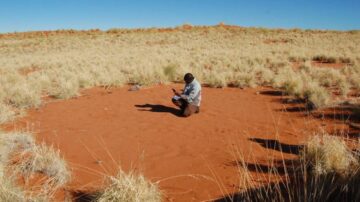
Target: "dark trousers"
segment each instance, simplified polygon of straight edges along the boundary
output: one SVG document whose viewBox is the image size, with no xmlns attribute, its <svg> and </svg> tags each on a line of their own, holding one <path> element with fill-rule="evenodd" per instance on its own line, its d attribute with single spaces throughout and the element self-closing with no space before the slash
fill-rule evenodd
<svg viewBox="0 0 360 202">
<path fill-rule="evenodd" d="M 181 98 L 177 100 L 176 99 L 172 99 L 172 101 L 176 106 L 180 107 L 181 113 L 183 116 L 187 117 L 195 113 L 199 113 L 199 107 L 188 103 L 187 101 Z"/>
</svg>

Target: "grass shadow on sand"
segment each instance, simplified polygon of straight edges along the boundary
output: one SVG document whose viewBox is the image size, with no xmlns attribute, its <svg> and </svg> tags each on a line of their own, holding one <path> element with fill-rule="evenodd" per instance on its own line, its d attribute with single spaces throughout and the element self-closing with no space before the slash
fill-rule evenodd
<svg viewBox="0 0 360 202">
<path fill-rule="evenodd" d="M 267 164 L 245 162 L 243 162 L 239 160 L 230 162 L 225 165 L 232 166 L 234 166 L 244 168 L 251 172 L 262 173 L 273 174 L 275 173 L 281 176 L 283 176 L 286 174 L 293 173 L 295 172 L 295 168 L 300 165 L 300 162 L 296 159 L 285 159 L 283 160 L 274 160 L 274 161 Z"/>
<path fill-rule="evenodd" d="M 181 117 L 180 110 L 176 109 L 177 108 L 169 107 L 164 105 L 156 104 L 144 104 L 142 105 L 135 105 L 135 107 L 140 108 L 137 110 L 141 111 L 145 111 L 161 113 L 170 113 L 176 116 Z"/>
<path fill-rule="evenodd" d="M 96 191 L 91 191 L 78 190 L 74 191 L 71 191 L 71 195 L 72 201 L 77 202 L 95 202 L 98 197 L 100 193 Z"/>
<path fill-rule="evenodd" d="M 269 149 L 275 150 L 286 153 L 298 155 L 303 148 L 303 145 L 296 145 L 286 144 L 282 143 L 277 140 L 269 139 L 253 138 L 249 138 L 249 140 L 260 144 L 263 147 Z"/>
<path fill-rule="evenodd" d="M 263 91 L 260 91 L 259 94 L 274 97 L 273 102 L 278 102 L 284 104 L 284 109 L 275 109 L 275 111 L 282 112 L 298 113 L 302 116 L 309 116 L 313 118 L 338 122 L 349 125 L 349 131 L 346 132 L 350 138 L 356 139 L 360 137 L 360 105 L 352 103 L 346 102 L 334 106 L 330 106 L 320 109 L 315 109 L 307 103 L 305 99 L 298 99 L 287 95 L 279 90 L 267 90 Z M 344 131 L 339 131 L 340 133 L 344 133 Z"/>
<path fill-rule="evenodd" d="M 233 166 L 239 166 L 247 172 L 256 173 L 262 173 L 280 176 L 279 180 L 272 181 L 266 178 L 262 185 L 251 184 L 244 188 L 214 200 L 214 202 L 240 202 L 247 201 L 262 202 L 285 201 L 320 201 L 327 202 L 358 201 L 359 197 L 357 185 L 360 179 L 355 175 L 347 179 L 341 174 L 331 172 L 324 174 L 312 174 L 310 164 L 304 164 L 299 157 L 296 159 L 283 159 L 277 160 L 264 164 L 258 162 L 252 163 L 241 160 L 233 161 L 227 164 Z M 263 147 L 288 153 L 297 154 L 305 147 L 301 145 L 295 145 L 283 144 L 276 140 L 271 140 L 255 138 L 250 141 L 258 142 Z M 250 178 L 251 182 L 259 182 L 258 178 Z M 243 177 L 239 176 L 239 180 L 246 180 L 247 177 Z M 354 154 L 360 151 L 354 150 Z"/>
</svg>

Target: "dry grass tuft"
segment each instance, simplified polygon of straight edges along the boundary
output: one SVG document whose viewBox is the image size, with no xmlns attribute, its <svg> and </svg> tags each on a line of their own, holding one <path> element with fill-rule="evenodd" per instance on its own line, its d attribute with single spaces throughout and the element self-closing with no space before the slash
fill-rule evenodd
<svg viewBox="0 0 360 202">
<path fill-rule="evenodd" d="M 355 168 L 359 166 L 359 163 L 345 143 L 341 138 L 327 135 L 322 136 L 315 136 L 307 142 L 305 149 L 302 155 L 305 161 L 309 163 L 309 165 L 313 170 L 316 175 L 328 174 L 329 173 L 350 174 Z"/>
<path fill-rule="evenodd" d="M 43 143 L 44 144 L 37 145 L 29 152 L 23 152 L 20 160 L 18 165 L 15 166 L 18 168 L 20 173 L 24 176 L 26 180 L 31 179 L 33 174 L 38 173 L 45 175 L 48 179 L 46 182 L 46 186 L 50 186 L 52 190 L 62 186 L 67 183 L 70 179 L 71 175 L 66 162 L 60 155 L 59 151 L 47 146 Z"/>
<path fill-rule="evenodd" d="M 0 115 L 1 123 L 11 119 L 11 108 L 19 109 L 33 107 L 38 107 L 41 103 L 41 96 L 48 95 L 62 99 L 66 99 L 78 96 L 80 88 L 88 88 L 96 86 L 120 86 L 127 83 L 143 85 L 149 85 L 182 80 L 183 73 L 192 71 L 199 80 L 212 87 L 224 87 L 229 85 L 240 87 L 253 87 L 257 85 L 269 85 L 283 89 L 289 94 L 302 98 L 306 87 L 303 83 L 312 82 L 318 82 L 320 87 L 325 87 L 330 95 L 335 87 L 345 98 L 351 88 L 360 89 L 358 65 L 359 61 L 360 47 L 355 45 L 360 43 L 358 32 L 339 32 L 312 30 L 287 30 L 256 28 L 245 28 L 220 24 L 220 26 L 194 26 L 186 24 L 175 28 L 125 29 L 112 29 L 104 32 L 99 30 L 78 31 L 72 30 L 62 30 L 46 32 L 33 32 L 1 35 L 0 40 L 1 54 L 0 63 L 0 105 L 8 105 L 1 108 Z M 313 60 L 330 63 L 337 62 L 347 63 L 349 71 L 314 71 L 310 64 Z M 323 90 L 316 86 L 317 90 L 307 90 L 316 107 L 320 107 L 327 103 Z M 293 68 L 295 63 L 302 64 L 304 61 L 307 70 Z M 283 74 L 289 69 L 294 72 L 288 74 Z M 272 43 L 263 43 L 268 40 Z M 22 73 L 25 69 L 26 74 Z"/>
<path fill-rule="evenodd" d="M 323 63 L 336 63 L 337 61 L 337 59 L 336 58 L 332 56 L 321 55 L 317 55 L 312 58 L 315 61 Z"/>
<path fill-rule="evenodd" d="M 164 67 L 164 73 L 167 78 L 168 81 L 181 81 L 181 77 L 183 76 L 178 73 L 178 70 L 180 67 L 177 66 L 177 65 L 173 64 L 170 64 Z"/>
<path fill-rule="evenodd" d="M 1 174 L 0 177 L 0 201 L 5 202 L 22 202 L 27 201 L 27 197 L 25 196 L 25 192 L 20 188 L 14 185 L 13 180 L 12 180 L 7 177 L 1 177 Z"/>
<path fill-rule="evenodd" d="M 343 139 L 325 134 L 320 136 L 314 136 L 306 143 L 300 153 L 299 159 L 291 160 L 286 159 L 274 160 L 265 166 L 259 163 L 255 163 L 256 169 L 266 167 L 269 175 L 278 176 L 280 178 L 268 177 L 264 178 L 264 185 L 259 187 L 253 183 L 258 181 L 258 175 L 253 179 L 253 173 L 248 169 L 244 154 L 238 156 L 240 180 L 243 189 L 233 195 L 228 196 L 218 200 L 217 201 L 279 201 L 283 202 L 288 201 L 322 201 L 326 202 L 335 201 L 360 201 L 360 193 L 357 185 L 360 183 L 360 158 L 348 148 Z M 256 172 L 265 172 L 261 169 Z M 279 172 L 280 169 L 285 173 Z"/>
<path fill-rule="evenodd" d="M 308 82 L 304 89 L 303 96 L 306 100 L 308 100 L 311 108 L 319 108 L 327 106 L 330 102 L 330 96 L 328 92 L 325 88 L 320 86 L 317 82 L 313 81 L 312 82 Z"/>
<path fill-rule="evenodd" d="M 0 103 L 0 124 L 2 124 L 12 120 L 15 118 L 15 112 L 13 111 L 9 105 L 5 105 Z"/>
<path fill-rule="evenodd" d="M 227 85 L 226 75 L 224 73 L 216 72 L 212 72 L 208 74 L 206 79 L 205 82 L 211 87 L 215 88 L 219 88 L 226 87 Z"/>
<path fill-rule="evenodd" d="M 7 165 L 9 161 L 13 156 L 18 154 L 21 152 L 28 151 L 33 149 L 35 145 L 35 141 L 32 135 L 27 133 L 21 133 L 17 132 L 9 133 L 1 133 L 0 131 L 0 166 L 2 165 L 3 167 Z"/>
<path fill-rule="evenodd" d="M 64 160 L 59 156 L 59 152 L 50 147 L 48 147 L 44 144 L 36 145 L 32 134 L 15 132 L 13 133 L 0 133 L 0 201 L 46 201 L 50 200 L 57 189 L 69 181 L 70 177 L 70 173 Z M 28 190 L 19 185 L 19 178 L 24 179 L 25 184 L 36 174 L 40 174 L 45 176 L 46 180 L 34 190 Z"/>
<path fill-rule="evenodd" d="M 123 171 L 119 171 L 116 177 L 109 177 L 109 185 L 105 189 L 99 196 L 96 200 L 100 202 L 115 201 L 143 202 L 141 201 L 156 202 L 161 201 L 161 194 L 156 184 L 154 184 L 146 180 L 142 175 L 138 175 L 132 172 L 128 174 L 124 173 Z"/>
</svg>

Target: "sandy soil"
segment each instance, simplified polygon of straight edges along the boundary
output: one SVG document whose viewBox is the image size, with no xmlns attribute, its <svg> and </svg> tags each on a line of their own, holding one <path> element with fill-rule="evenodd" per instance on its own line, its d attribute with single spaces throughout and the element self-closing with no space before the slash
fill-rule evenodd
<svg viewBox="0 0 360 202">
<path fill-rule="evenodd" d="M 232 88 L 216 89 L 204 88 L 201 112 L 188 118 L 178 117 L 176 108 L 171 104 L 172 88 L 181 88 L 180 83 L 166 86 L 162 85 L 142 89 L 138 91 L 128 91 L 129 87 L 108 90 L 97 88 L 82 91 L 82 96 L 65 101 L 49 100 L 42 108 L 29 111 L 27 116 L 3 127 L 8 130 L 29 130 L 37 134 L 37 139 L 59 148 L 73 170 L 73 180 L 66 189 L 67 191 L 88 190 L 98 189 L 102 184 L 104 175 L 114 175 L 119 167 L 126 171 L 135 170 L 143 173 L 150 180 L 159 184 L 164 193 L 164 199 L 168 201 L 197 201 L 215 199 L 225 194 L 235 192 L 238 187 L 238 172 L 242 170 L 235 165 L 238 158 L 234 151 L 238 150 L 243 152 L 249 164 L 253 161 L 266 162 L 270 155 L 280 157 L 279 145 L 283 147 L 285 158 L 292 158 L 298 145 L 308 138 L 312 131 L 319 131 L 319 127 L 328 130 L 348 130 L 348 126 L 342 123 L 326 119 L 310 118 L 303 114 L 301 104 L 288 103 L 280 93 L 268 88 L 247 89 L 243 90 Z"/>
</svg>

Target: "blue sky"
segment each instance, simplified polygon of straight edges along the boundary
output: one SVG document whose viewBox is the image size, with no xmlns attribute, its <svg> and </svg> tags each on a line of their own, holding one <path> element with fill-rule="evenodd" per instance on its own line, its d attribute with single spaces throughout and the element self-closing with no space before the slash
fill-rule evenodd
<svg viewBox="0 0 360 202">
<path fill-rule="evenodd" d="M 233 25 L 278 28 L 298 28 L 347 30 L 360 29 L 360 0 L 0 0 L 0 32 L 28 31 L 37 30 L 72 29 L 84 29 L 99 28 L 104 30 L 112 28 L 157 27 L 171 27 L 187 23 L 195 25 L 213 25 L 222 22 Z"/>
</svg>

